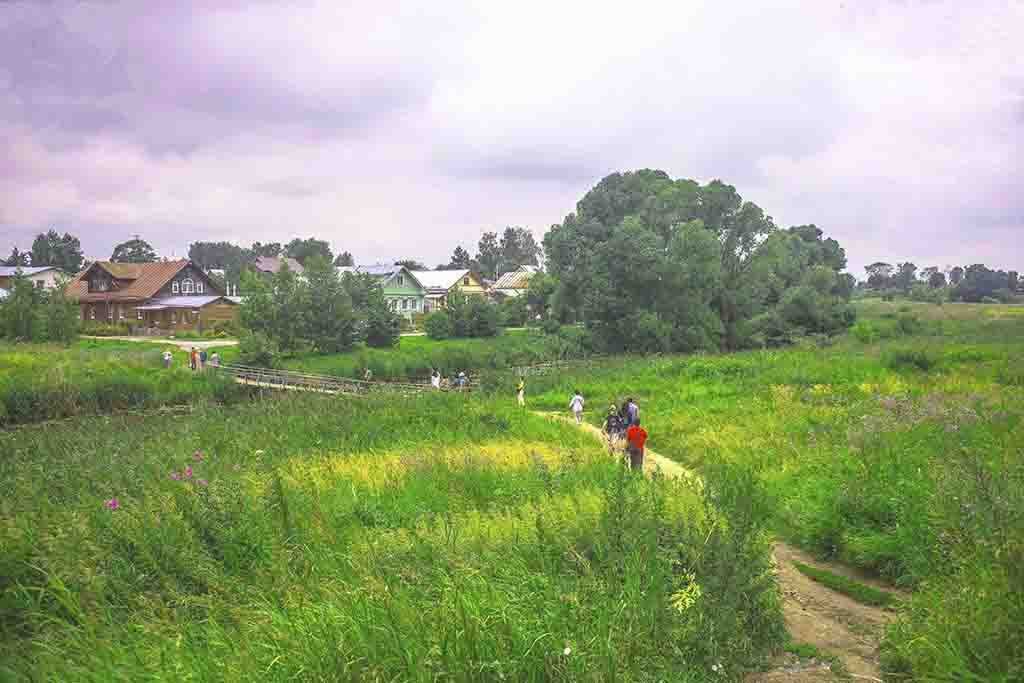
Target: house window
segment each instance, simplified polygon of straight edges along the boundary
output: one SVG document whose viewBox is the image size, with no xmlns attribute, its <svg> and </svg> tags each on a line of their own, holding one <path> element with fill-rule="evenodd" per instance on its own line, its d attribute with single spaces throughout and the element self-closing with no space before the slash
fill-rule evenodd
<svg viewBox="0 0 1024 683">
<path fill-rule="evenodd" d="M 404 276 L 400 274 L 396 278 L 396 282 L 398 286 L 404 286 Z"/>
<path fill-rule="evenodd" d="M 463 286 L 469 286 L 470 284 L 470 278 L 468 277 L 464 277 L 463 280 Z"/>
<path fill-rule="evenodd" d="M 195 284 L 195 293 L 200 294 L 204 293 L 204 283 L 198 280 Z"/>
<path fill-rule="evenodd" d="M 172 324 L 176 324 L 177 320 L 177 316 L 176 311 L 172 310 L 170 316 L 171 322 Z"/>
<path fill-rule="evenodd" d="M 143 314 L 142 310 L 137 310 L 137 320 L 143 320 Z"/>
<path fill-rule="evenodd" d="M 45 281 L 41 279 L 35 281 L 35 286 L 37 289 L 41 289 L 45 286 Z"/>
<path fill-rule="evenodd" d="M 177 281 L 173 281 L 175 282 L 172 282 L 172 293 L 174 294 L 178 294 L 180 290 L 179 289 L 179 284 Z"/>
<path fill-rule="evenodd" d="M 94 321 L 96 318 L 96 314 L 95 307 L 90 307 L 89 311 L 90 317 L 90 319 Z"/>
<path fill-rule="evenodd" d="M 200 310 L 196 309 L 192 311 L 191 319 L 193 322 L 199 319 Z"/>
<path fill-rule="evenodd" d="M 107 316 L 108 320 L 113 320 L 113 309 L 108 303 L 107 308 Z"/>
<path fill-rule="evenodd" d="M 181 285 L 182 293 L 185 294 L 192 294 L 194 290 L 194 282 L 189 278 L 187 278 L 182 281 Z"/>
</svg>

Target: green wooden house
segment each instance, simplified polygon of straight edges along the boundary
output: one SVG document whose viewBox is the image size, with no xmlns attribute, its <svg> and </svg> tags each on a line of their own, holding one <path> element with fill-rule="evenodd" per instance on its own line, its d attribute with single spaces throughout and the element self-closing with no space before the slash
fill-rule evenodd
<svg viewBox="0 0 1024 683">
<path fill-rule="evenodd" d="M 424 311 L 424 305 L 426 290 L 416 277 L 405 266 L 393 265 L 373 265 L 342 269 L 352 272 L 369 275 L 377 280 L 383 291 L 385 298 L 391 306 L 394 311 L 409 318 Z"/>
</svg>

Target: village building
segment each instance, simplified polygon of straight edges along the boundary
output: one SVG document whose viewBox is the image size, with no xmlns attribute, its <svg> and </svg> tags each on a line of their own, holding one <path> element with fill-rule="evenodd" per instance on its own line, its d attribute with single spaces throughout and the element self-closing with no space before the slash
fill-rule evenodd
<svg viewBox="0 0 1024 683">
<path fill-rule="evenodd" d="M 424 312 L 426 290 L 415 275 L 404 266 L 396 265 L 377 264 L 366 266 L 344 266 L 336 268 L 339 274 L 348 272 L 354 274 L 369 275 L 381 288 L 385 299 L 393 311 L 411 319 L 414 315 Z"/>
<path fill-rule="evenodd" d="M 296 259 L 289 257 L 269 257 L 259 256 L 251 265 L 252 269 L 261 275 L 269 278 L 281 270 L 282 266 L 286 263 L 291 272 L 300 275 L 304 273 L 304 268 Z"/>
<path fill-rule="evenodd" d="M 220 287 L 189 259 L 149 263 L 119 263 L 98 260 L 74 278 L 69 289 L 69 296 L 79 302 L 83 322 L 125 323 L 135 332 L 170 333 L 186 331 L 202 331 L 236 319 L 237 303 L 226 297 Z"/>
<path fill-rule="evenodd" d="M 523 264 L 516 269 L 500 275 L 491 287 L 491 295 L 500 302 L 505 299 L 524 295 L 529 286 L 529 280 L 536 274 L 540 272 L 540 267 Z"/>
<path fill-rule="evenodd" d="M 11 280 L 19 276 L 31 281 L 35 287 L 42 289 L 53 289 L 61 278 L 70 278 L 69 274 L 53 266 L 22 267 L 18 266 L 0 266 L 0 289 L 10 290 L 13 286 Z"/>
<path fill-rule="evenodd" d="M 454 270 L 410 271 L 425 289 L 423 312 L 428 313 L 443 307 L 449 294 L 457 293 L 484 296 L 489 292 L 478 274 L 471 270 L 465 269 Z"/>
</svg>

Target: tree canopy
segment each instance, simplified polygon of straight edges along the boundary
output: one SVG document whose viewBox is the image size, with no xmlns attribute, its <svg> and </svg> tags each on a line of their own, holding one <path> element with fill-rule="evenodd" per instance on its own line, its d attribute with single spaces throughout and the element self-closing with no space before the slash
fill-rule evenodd
<svg viewBox="0 0 1024 683">
<path fill-rule="evenodd" d="M 142 263 L 155 262 L 159 259 L 156 252 L 150 244 L 136 236 L 135 238 L 116 245 L 112 253 L 110 260 L 114 262 L 127 263 Z"/>
<path fill-rule="evenodd" d="M 553 226 L 543 241 L 549 271 L 559 282 L 553 299 L 582 318 L 605 349 L 642 351 L 735 348 L 774 341 L 796 332 L 834 333 L 850 323 L 853 314 L 847 303 L 854 281 L 840 272 L 846 265 L 845 253 L 835 240 L 823 239 L 821 230 L 811 224 L 780 231 L 758 205 L 741 199 L 735 188 L 716 179 L 705 185 L 686 179 L 674 180 L 662 171 L 646 170 L 608 175 L 586 194 L 561 224 Z"/>
<path fill-rule="evenodd" d="M 306 239 L 300 239 L 296 238 L 292 240 L 286 245 L 285 250 L 286 255 L 294 259 L 304 266 L 306 265 L 307 261 L 316 256 L 320 256 L 332 262 L 334 257 L 329 245 L 326 241 L 310 237 Z"/>
<path fill-rule="evenodd" d="M 67 232 L 62 235 L 58 234 L 56 230 L 51 229 L 44 233 L 38 233 L 33 242 L 31 252 L 31 261 L 34 266 L 50 265 L 69 273 L 77 273 L 82 267 L 84 258 L 79 238 Z"/>
</svg>

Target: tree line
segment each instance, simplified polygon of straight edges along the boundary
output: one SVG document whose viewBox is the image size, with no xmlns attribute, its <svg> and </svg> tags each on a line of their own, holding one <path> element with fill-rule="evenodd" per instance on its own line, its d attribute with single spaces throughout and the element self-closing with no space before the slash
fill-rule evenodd
<svg viewBox="0 0 1024 683">
<path fill-rule="evenodd" d="M 899 294 L 916 300 L 940 302 L 946 300 L 979 303 L 1003 303 L 1013 301 L 1021 286 L 1018 271 L 993 270 L 982 264 L 973 264 L 968 266 L 926 267 L 919 271 L 917 265 L 910 261 L 894 264 L 879 261 L 864 267 L 868 278 L 861 284 L 863 289 L 875 292 L 888 300 Z"/>
<path fill-rule="evenodd" d="M 305 351 L 324 353 L 337 353 L 349 350 L 361 341 L 372 347 L 392 347 L 398 344 L 400 333 L 400 318 L 388 305 L 381 289 L 370 276 L 351 273 L 339 274 L 332 261 L 322 254 L 306 259 L 302 277 L 298 277 L 285 263 L 278 272 L 266 278 L 245 272 L 243 287 L 247 293 L 239 307 L 240 322 L 246 331 L 240 342 L 240 356 L 243 362 L 272 367 L 281 355 L 291 355 Z"/>
</svg>

